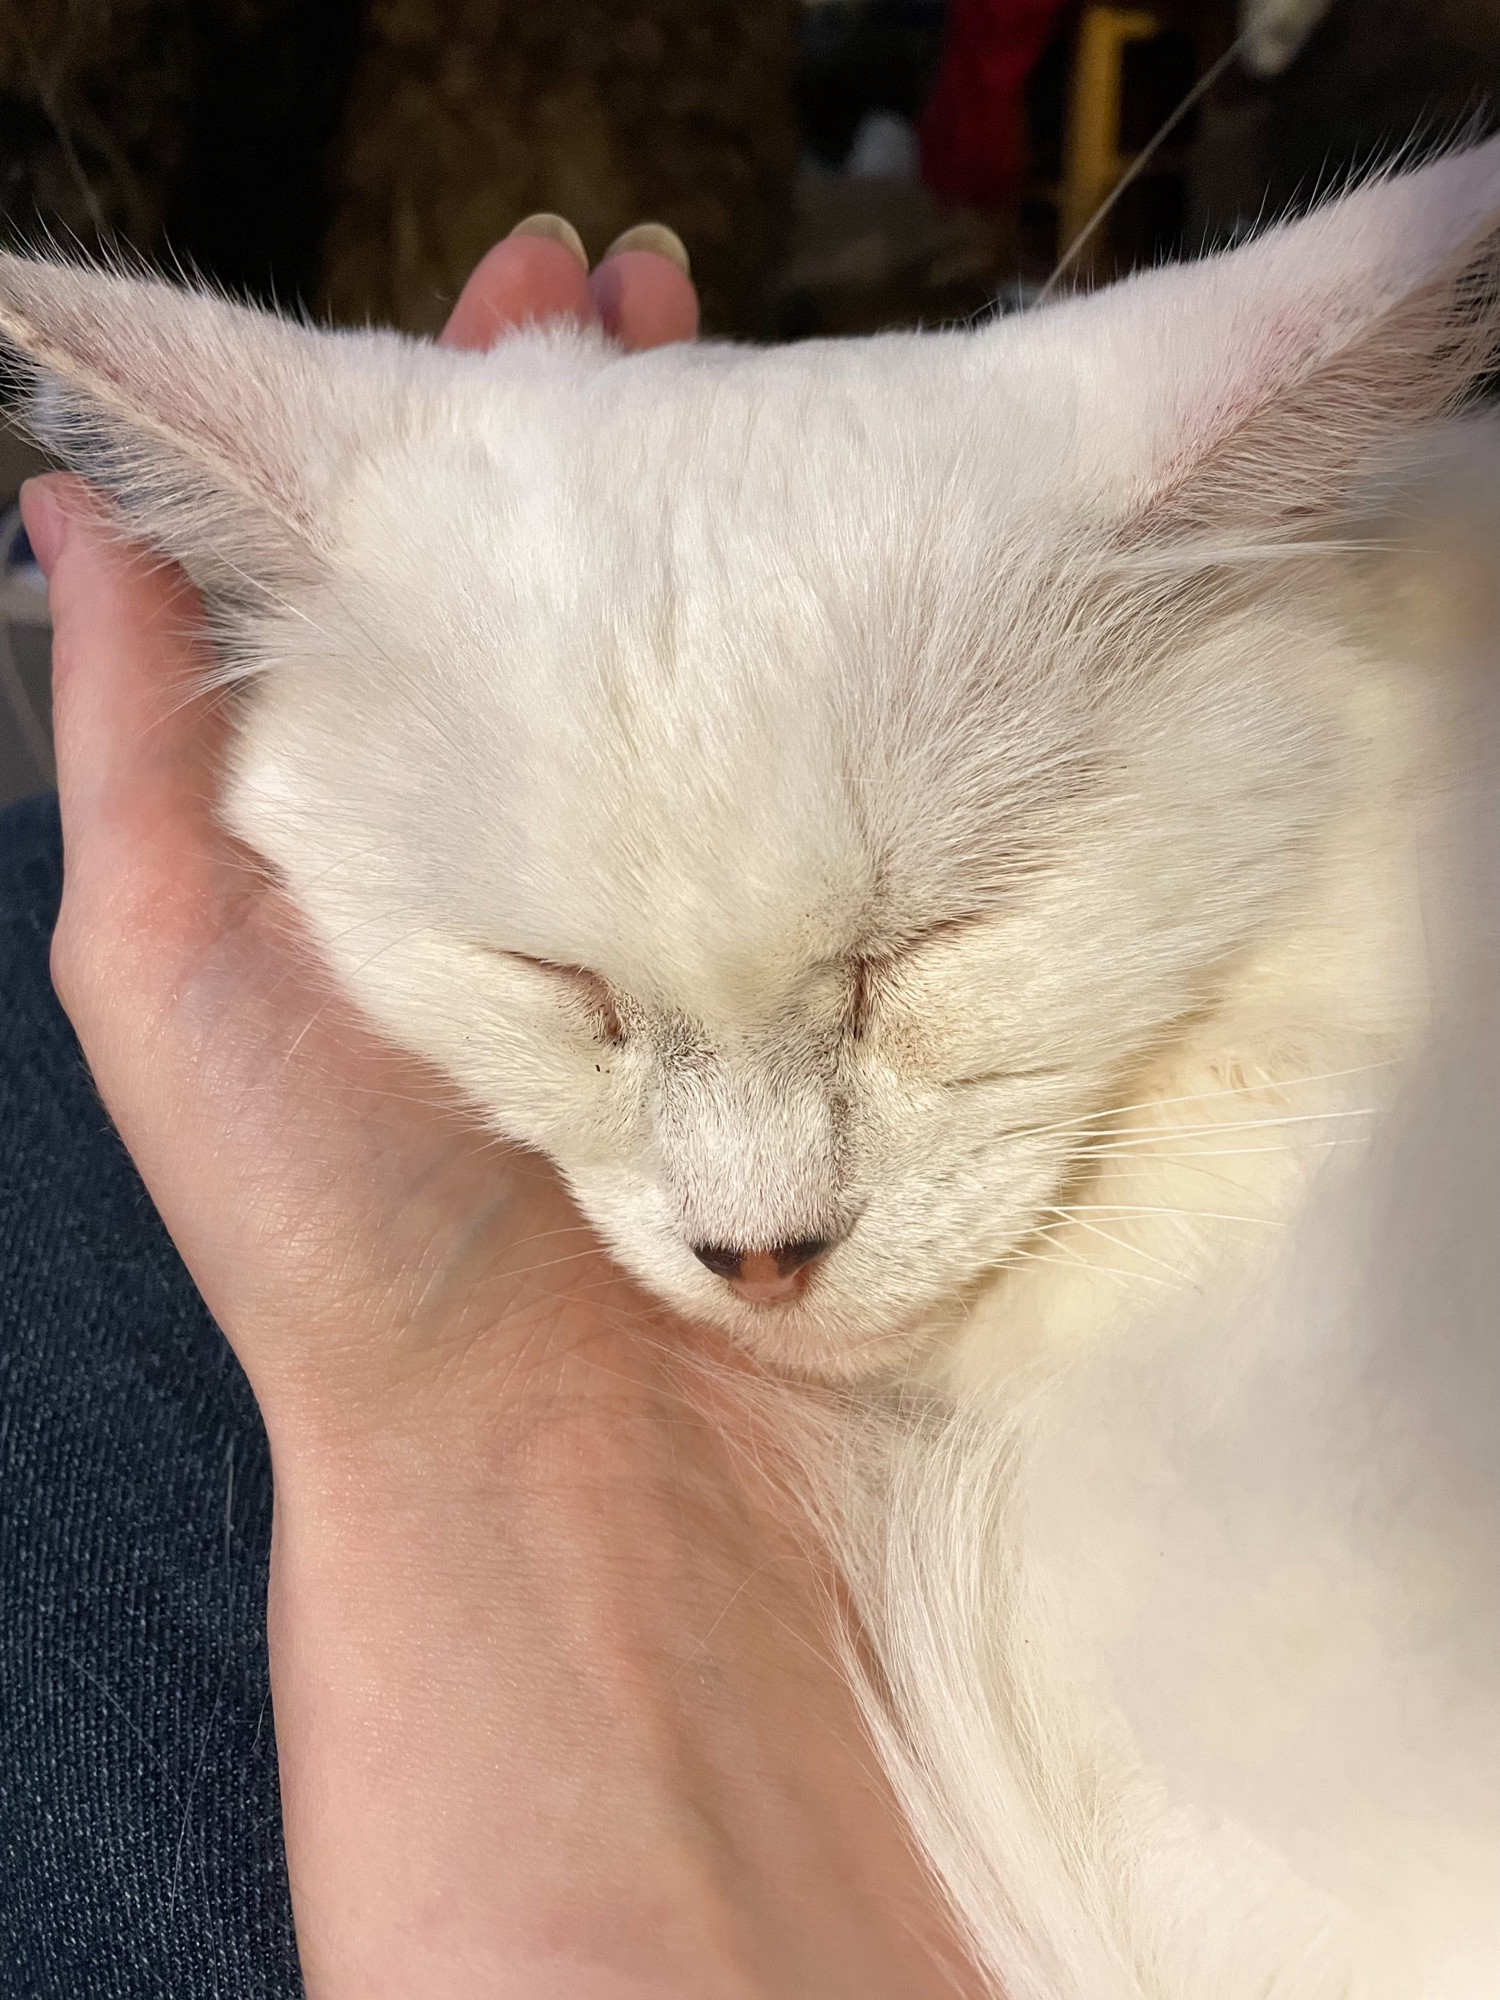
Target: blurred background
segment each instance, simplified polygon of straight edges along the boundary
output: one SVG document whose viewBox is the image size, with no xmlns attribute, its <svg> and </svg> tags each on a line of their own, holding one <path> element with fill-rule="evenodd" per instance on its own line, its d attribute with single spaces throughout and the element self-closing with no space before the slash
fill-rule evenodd
<svg viewBox="0 0 1500 2000">
<path fill-rule="evenodd" d="M 1138 7 L 1032 0 L 0 0 L 0 212 L 7 241 L 87 252 L 122 245 L 166 271 L 198 271 L 239 295 L 304 308 L 332 323 L 387 322 L 418 333 L 439 328 L 474 261 L 526 214 L 546 209 L 569 216 L 595 259 L 635 220 L 666 221 L 688 244 L 709 334 L 768 342 L 962 322 L 1029 306 L 1104 203 L 1114 203 L 1068 260 L 1062 283 L 1094 285 L 1135 266 L 1224 244 L 1380 161 L 1500 119 L 1500 0 L 1205 0 Z M 9 504 L 35 458 L 13 433 L 0 437 L 0 804 L 50 781 L 45 595 Z"/>
</svg>

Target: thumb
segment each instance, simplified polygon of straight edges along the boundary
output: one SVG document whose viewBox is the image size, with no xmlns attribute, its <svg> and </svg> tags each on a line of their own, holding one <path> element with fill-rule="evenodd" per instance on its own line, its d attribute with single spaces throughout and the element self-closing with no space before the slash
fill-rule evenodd
<svg viewBox="0 0 1500 2000">
<path fill-rule="evenodd" d="M 98 498 L 79 480 L 56 473 L 26 482 L 20 501 L 28 536 L 48 582 L 53 628 L 54 731 L 65 850 L 64 903 L 54 961 L 67 975 L 81 952 L 116 968 L 121 951 L 169 976 L 179 951 L 201 943 L 205 926 L 213 926 L 224 842 L 210 815 L 224 722 L 204 684 L 211 660 L 197 596 L 180 571 L 126 541 Z"/>
</svg>

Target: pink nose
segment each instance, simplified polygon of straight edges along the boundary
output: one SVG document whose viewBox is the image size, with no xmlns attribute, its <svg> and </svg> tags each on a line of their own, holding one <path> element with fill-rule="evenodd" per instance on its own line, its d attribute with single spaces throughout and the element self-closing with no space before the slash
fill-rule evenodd
<svg viewBox="0 0 1500 2000">
<path fill-rule="evenodd" d="M 694 1245 L 694 1254 L 709 1269 L 725 1279 L 740 1297 L 751 1303 L 766 1304 L 785 1302 L 798 1296 L 805 1287 L 814 1265 L 832 1247 L 829 1239 L 819 1238 L 787 1243 L 765 1252 L 744 1252 L 713 1245 Z"/>
</svg>

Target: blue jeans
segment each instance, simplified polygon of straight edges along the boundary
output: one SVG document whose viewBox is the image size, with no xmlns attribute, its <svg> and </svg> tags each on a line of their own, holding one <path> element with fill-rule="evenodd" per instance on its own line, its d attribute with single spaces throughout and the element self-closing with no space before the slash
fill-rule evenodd
<svg viewBox="0 0 1500 2000">
<path fill-rule="evenodd" d="M 300 1992 L 282 1838 L 264 1629 L 272 1489 L 266 1439 L 247 1382 L 186 1273 L 99 1101 L 48 977 L 48 945 L 60 895 L 61 851 L 55 800 L 37 798 L 0 815 L 0 2000 L 289 2000 Z"/>
</svg>

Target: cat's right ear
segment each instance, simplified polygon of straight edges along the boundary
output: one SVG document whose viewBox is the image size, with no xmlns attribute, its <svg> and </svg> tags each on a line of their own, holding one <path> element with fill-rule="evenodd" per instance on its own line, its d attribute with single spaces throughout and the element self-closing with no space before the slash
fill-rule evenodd
<svg viewBox="0 0 1500 2000">
<path fill-rule="evenodd" d="M 1078 432 L 1125 541 L 1134 545 L 1290 535 L 1340 515 L 1372 469 L 1459 410 L 1491 374 L 1500 356 L 1500 138 L 1406 173 L 1378 175 L 1350 194 L 1224 255 L 1144 273 L 1035 320 L 1039 338 L 1056 326 L 1060 350 L 1070 352 L 1083 405 Z"/>
<path fill-rule="evenodd" d="M 326 554 L 325 503 L 333 475 L 370 435 L 372 416 L 391 418 L 424 350 L 390 335 L 345 335 L 337 339 L 208 294 L 137 276 L 8 255 L 0 257 L 0 343 L 26 394 L 21 420 L 56 458 L 112 496 L 130 532 L 182 564 L 196 583 L 217 598 L 251 603 L 282 594 L 317 575 Z"/>
</svg>

